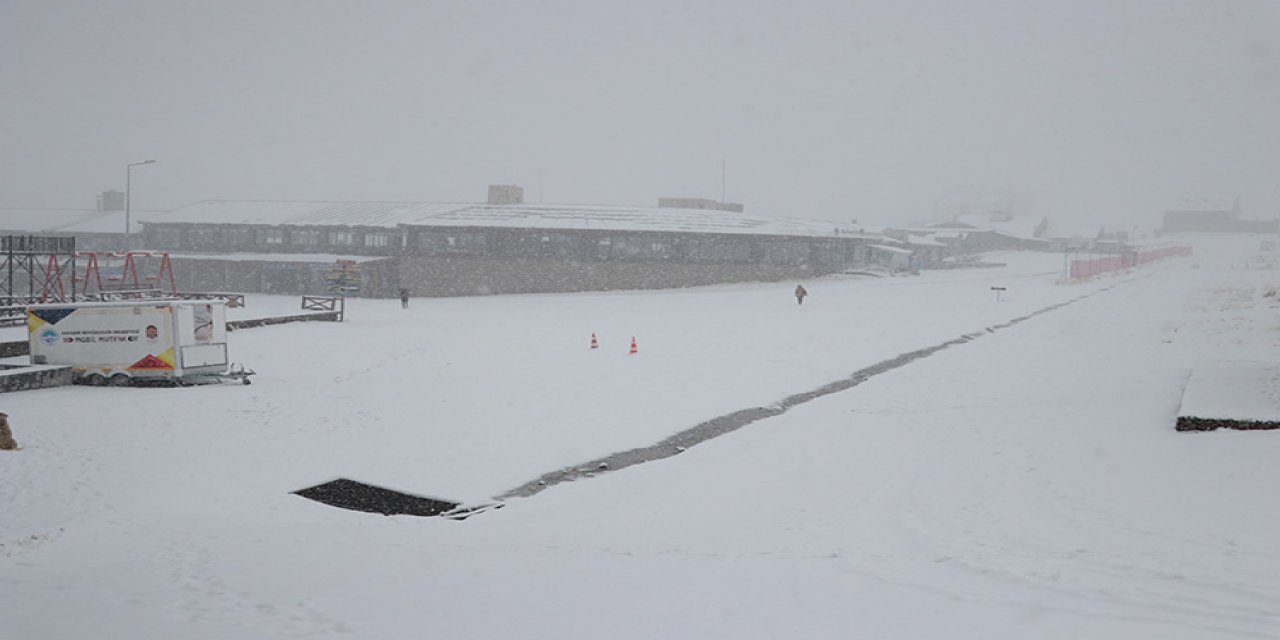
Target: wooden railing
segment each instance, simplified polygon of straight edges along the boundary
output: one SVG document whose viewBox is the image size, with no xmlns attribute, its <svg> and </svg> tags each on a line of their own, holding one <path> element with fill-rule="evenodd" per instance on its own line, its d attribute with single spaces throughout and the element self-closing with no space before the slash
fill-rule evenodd
<svg viewBox="0 0 1280 640">
<path fill-rule="evenodd" d="M 25 324 L 26 320 L 26 306 L 0 306 L 0 326 L 15 326 Z"/>
<path fill-rule="evenodd" d="M 303 295 L 301 303 L 301 309 L 311 311 L 319 311 L 336 312 L 337 316 L 337 321 L 342 322 L 345 309 L 345 298 L 340 296 L 309 296 Z"/>
<path fill-rule="evenodd" d="M 104 302 L 171 299 L 173 295 L 164 292 L 160 289 L 123 289 L 119 290 L 106 290 L 80 296 L 81 301 Z"/>
<path fill-rule="evenodd" d="M 225 300 L 227 308 L 245 307 L 245 295 L 239 293 L 217 292 L 177 292 L 177 298 L 184 300 Z"/>
</svg>

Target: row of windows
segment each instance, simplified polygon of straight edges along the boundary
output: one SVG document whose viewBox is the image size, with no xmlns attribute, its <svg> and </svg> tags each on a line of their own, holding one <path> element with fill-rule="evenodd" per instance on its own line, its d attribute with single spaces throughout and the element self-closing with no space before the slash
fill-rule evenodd
<svg viewBox="0 0 1280 640">
<path fill-rule="evenodd" d="M 362 249 L 377 254 L 386 254 L 403 247 L 412 255 L 435 256 L 470 256 L 499 255 L 516 257 L 600 260 L 664 260 L 673 259 L 712 263 L 737 263 L 800 264 L 812 259 L 836 261 L 854 256 L 857 248 L 851 243 L 827 246 L 804 240 L 757 239 L 714 237 L 694 237 L 658 234 L 623 234 L 610 236 L 549 231 L 544 232 L 425 230 L 411 231 L 406 236 L 397 231 L 358 232 L 348 229 L 285 228 L 273 227 L 182 227 L 157 225 L 148 229 L 149 240 L 156 247 L 202 251 L 223 251 L 272 248 L 281 250 L 344 249 L 357 253 Z"/>
<path fill-rule="evenodd" d="M 213 227 L 183 229 L 171 227 L 160 227 L 148 232 L 157 246 L 192 248 L 196 250 L 234 247 L 239 248 L 255 246 L 280 247 L 288 246 L 301 247 L 349 247 L 362 246 L 372 248 L 386 248 L 399 241 L 399 234 L 388 232 L 374 232 L 359 234 L 349 230 L 333 230 L 262 228 L 257 229 L 237 228 L 226 229 Z"/>
</svg>

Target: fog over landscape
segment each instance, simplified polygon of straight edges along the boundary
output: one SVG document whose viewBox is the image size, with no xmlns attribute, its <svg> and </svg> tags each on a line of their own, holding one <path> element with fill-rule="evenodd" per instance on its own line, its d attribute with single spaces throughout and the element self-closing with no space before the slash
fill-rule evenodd
<svg viewBox="0 0 1280 640">
<path fill-rule="evenodd" d="M 487 184 L 522 184 L 530 202 L 652 205 L 663 196 L 726 198 L 758 214 L 879 224 L 927 222 L 963 205 L 999 196 L 1030 214 L 1121 226 L 1154 225 L 1169 202 L 1185 197 L 1240 198 L 1244 217 L 1274 218 L 1280 210 L 1280 5 L 1266 1 L 908 2 L 533 2 L 78 0 L 0 0 L 0 207 L 92 208 L 95 193 L 123 187 L 126 164 L 154 158 L 158 163 L 132 175 L 136 209 L 171 209 L 204 199 L 389 200 L 481 201 Z"/>
<path fill-rule="evenodd" d="M 1217 640 L 1280 638 L 1280 464 L 1280 0 L 656 1 L 576 0 L 0 0 L 0 640 L 344 638 L 876 639 Z"/>
</svg>

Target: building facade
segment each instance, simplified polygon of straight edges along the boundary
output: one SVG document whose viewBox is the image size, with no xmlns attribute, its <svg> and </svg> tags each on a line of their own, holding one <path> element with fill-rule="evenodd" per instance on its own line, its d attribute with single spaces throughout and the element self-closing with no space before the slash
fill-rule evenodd
<svg viewBox="0 0 1280 640">
<path fill-rule="evenodd" d="M 1222 199 L 1200 198 L 1180 201 L 1164 212 L 1162 228 L 1163 233 L 1194 232 L 1223 232 L 1274 233 L 1280 230 L 1280 223 L 1276 220 L 1242 220 L 1240 202 L 1238 198 L 1231 201 Z"/>
<path fill-rule="evenodd" d="M 335 257 L 359 258 L 361 275 L 360 296 L 389 297 L 406 288 L 415 295 L 442 296 L 684 287 L 719 283 L 804 278 L 840 271 L 868 261 L 870 245 L 887 240 L 881 236 L 833 233 L 828 224 L 754 218 L 720 210 L 500 204 L 401 203 L 326 203 L 207 201 L 147 220 L 142 243 L 147 249 L 173 253 L 180 280 L 190 271 L 191 288 L 279 293 L 316 293 Z"/>
</svg>

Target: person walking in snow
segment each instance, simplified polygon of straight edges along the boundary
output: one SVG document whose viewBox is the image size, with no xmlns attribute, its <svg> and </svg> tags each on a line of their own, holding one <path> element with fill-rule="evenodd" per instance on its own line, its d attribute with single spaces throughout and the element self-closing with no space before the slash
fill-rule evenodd
<svg viewBox="0 0 1280 640">
<path fill-rule="evenodd" d="M 807 296 L 807 290 L 801 285 L 797 285 L 794 292 L 798 304 L 802 306 L 804 298 Z"/>
<path fill-rule="evenodd" d="M 402 309 L 407 309 L 409 305 L 409 290 L 401 288 L 400 293 L 400 300 L 402 304 Z"/>
</svg>

